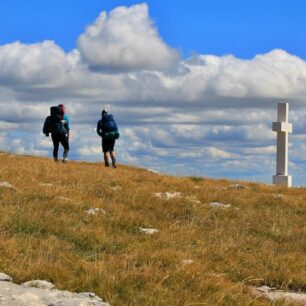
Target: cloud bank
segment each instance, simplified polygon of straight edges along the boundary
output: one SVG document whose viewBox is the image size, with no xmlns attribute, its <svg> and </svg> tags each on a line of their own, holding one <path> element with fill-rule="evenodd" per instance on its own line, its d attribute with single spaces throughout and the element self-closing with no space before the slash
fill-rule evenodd
<svg viewBox="0 0 306 306">
<path fill-rule="evenodd" d="M 72 121 L 71 159 L 101 160 L 100 141 L 94 130 L 102 108 L 108 107 L 117 119 L 121 132 L 121 138 L 116 145 L 120 162 L 156 169 L 167 173 L 248 179 L 269 182 L 275 171 L 275 136 L 271 131 L 271 122 L 276 119 L 276 102 L 290 102 L 291 111 L 289 117 L 294 126 L 289 156 L 292 156 L 290 171 L 300 183 L 306 182 L 303 174 L 306 124 L 304 120 L 306 113 L 304 97 L 306 93 L 306 62 L 284 50 L 272 50 L 248 60 L 239 59 L 232 55 L 219 56 L 198 54 L 186 59 L 181 58 L 178 52 L 163 41 L 149 16 L 147 4 L 142 4 L 129 7 L 119 7 L 108 13 L 103 11 L 80 35 L 77 42 L 77 48 L 68 53 L 51 41 L 38 42 L 34 44 L 13 43 L 0 46 L 0 150 L 9 150 L 15 152 L 51 156 L 51 142 L 41 134 L 42 125 L 51 105 L 62 103 L 66 105 Z"/>
</svg>

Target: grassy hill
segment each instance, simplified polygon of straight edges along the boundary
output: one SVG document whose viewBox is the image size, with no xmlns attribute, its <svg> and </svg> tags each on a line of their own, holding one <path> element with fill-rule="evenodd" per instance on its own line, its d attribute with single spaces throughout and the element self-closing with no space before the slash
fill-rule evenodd
<svg viewBox="0 0 306 306">
<path fill-rule="evenodd" d="M 306 291 L 306 190 L 302 188 L 283 189 L 278 187 L 249 183 L 240 183 L 249 188 L 241 189 L 231 181 L 194 178 L 177 178 L 155 174 L 146 170 L 119 165 L 118 169 L 106 168 L 101 164 L 72 162 L 68 164 L 56 163 L 49 159 L 26 156 L 17 156 L 1 153 L 0 158 L 0 182 L 8 182 L 17 189 L 0 186 L 0 272 L 8 273 L 18 283 L 34 279 L 43 279 L 51 281 L 60 289 L 75 291 L 92 291 L 113 305 L 269 305 L 268 301 L 251 294 L 250 286 L 267 285 L 293 291 Z M 153 228 L 160 231 L 150 236 L 143 232 L 139 228 Z M 230 207 L 211 207 L 210 202 L 231 203 Z M 87 213 L 91 208 L 97 208 L 95 214 Z"/>
</svg>

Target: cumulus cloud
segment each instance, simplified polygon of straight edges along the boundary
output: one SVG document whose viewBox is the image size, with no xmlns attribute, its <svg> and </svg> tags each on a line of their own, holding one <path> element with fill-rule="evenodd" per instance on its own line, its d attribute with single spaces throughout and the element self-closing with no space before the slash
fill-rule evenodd
<svg viewBox="0 0 306 306">
<path fill-rule="evenodd" d="M 83 59 L 92 69 L 108 71 L 126 71 L 147 69 L 152 70 L 156 70 L 165 69 L 171 67 L 179 58 L 178 52 L 166 45 L 159 36 L 157 31 L 149 17 L 148 12 L 148 8 L 146 4 L 141 4 L 128 7 L 118 7 L 109 13 L 102 12 L 93 24 L 89 25 L 86 29 L 85 33 L 80 36 L 78 40 L 78 47 L 81 53 Z"/>
<path fill-rule="evenodd" d="M 43 41 L 45 42 L 27 45 L 17 42 L 0 46 L 0 85 L 12 86 L 12 87 L 20 85 L 34 84 L 37 86 L 61 79 L 72 68 L 75 61 L 75 53 L 67 54 L 52 41 Z"/>
<path fill-rule="evenodd" d="M 167 91 L 172 93 L 172 99 L 194 102 L 203 102 L 207 101 L 210 105 L 220 105 L 225 107 L 236 106 L 263 106 L 268 103 L 288 99 L 302 103 L 303 96 L 306 94 L 306 90 L 304 85 L 306 80 L 306 65 L 305 61 L 282 50 L 272 50 L 271 52 L 257 56 L 249 60 L 242 60 L 230 55 L 226 56 L 196 55 L 191 58 L 181 62 L 181 72 L 176 75 L 171 75 L 159 73 L 161 81 Z"/>
</svg>

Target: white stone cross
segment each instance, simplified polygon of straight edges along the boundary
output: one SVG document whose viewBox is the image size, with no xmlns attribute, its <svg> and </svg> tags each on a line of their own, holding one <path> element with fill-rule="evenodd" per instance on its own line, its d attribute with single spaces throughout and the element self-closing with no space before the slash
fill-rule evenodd
<svg viewBox="0 0 306 306">
<path fill-rule="evenodd" d="M 289 105 L 288 103 L 278 103 L 277 122 L 272 122 L 272 131 L 277 132 L 277 155 L 276 170 L 276 174 L 273 178 L 273 184 L 279 185 L 283 185 L 291 188 L 292 182 L 292 177 L 288 175 L 288 133 L 292 133 L 292 124 L 288 123 L 288 119 Z"/>
</svg>

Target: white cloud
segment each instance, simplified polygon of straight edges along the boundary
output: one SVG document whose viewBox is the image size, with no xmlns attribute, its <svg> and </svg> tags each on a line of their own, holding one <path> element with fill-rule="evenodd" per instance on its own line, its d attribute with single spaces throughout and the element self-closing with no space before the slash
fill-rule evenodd
<svg viewBox="0 0 306 306">
<path fill-rule="evenodd" d="M 78 149 L 79 154 L 84 157 L 91 157 L 96 155 L 100 155 L 101 157 L 101 146 L 93 146 L 89 147 L 82 147 Z"/>
<path fill-rule="evenodd" d="M 148 8 L 146 4 L 140 4 L 129 7 L 118 7 L 109 13 L 102 12 L 93 24 L 89 25 L 86 29 L 85 33 L 80 36 L 78 40 L 78 46 L 83 59 L 95 70 L 126 71 L 145 69 L 163 69 L 171 67 L 179 58 L 178 53 L 165 44 L 159 36 L 148 15 Z"/>
<path fill-rule="evenodd" d="M 0 84 L 14 87 L 20 85 L 24 86 L 30 84 L 37 86 L 44 84 L 50 85 L 64 77 L 67 72 L 75 65 L 75 53 L 67 54 L 58 46 L 53 41 L 43 41 L 45 42 L 27 45 L 17 42 L 0 46 Z"/>
<path fill-rule="evenodd" d="M 207 149 L 208 154 L 213 158 L 217 159 L 222 158 L 222 159 L 225 158 L 229 158 L 233 157 L 233 155 L 223 150 L 217 149 L 219 148 L 212 147 Z"/>
</svg>

